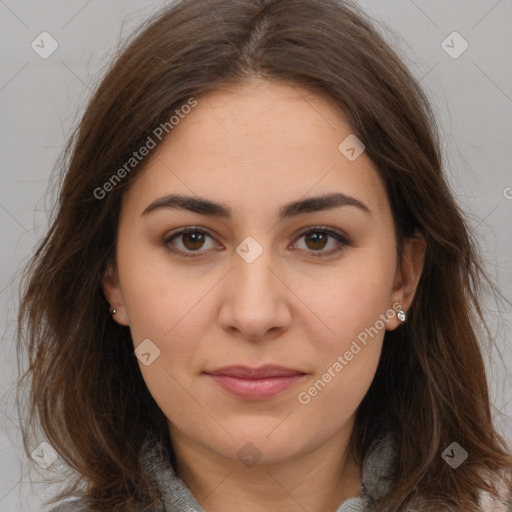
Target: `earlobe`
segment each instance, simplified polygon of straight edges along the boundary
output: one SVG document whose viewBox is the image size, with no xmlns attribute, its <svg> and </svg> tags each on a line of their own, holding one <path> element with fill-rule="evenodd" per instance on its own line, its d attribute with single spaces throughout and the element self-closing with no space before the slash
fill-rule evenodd
<svg viewBox="0 0 512 512">
<path fill-rule="evenodd" d="M 118 280 L 114 270 L 113 266 L 110 262 L 103 273 L 101 280 L 101 286 L 105 296 L 107 300 L 111 305 L 114 304 L 117 299 Z"/>
<path fill-rule="evenodd" d="M 395 278 L 392 299 L 401 305 L 401 310 L 405 313 L 404 321 L 407 316 L 407 313 L 413 301 L 423 270 L 426 251 L 426 241 L 423 235 L 416 231 L 413 237 L 407 237 L 404 241 L 401 265 L 396 274 Z M 392 330 L 402 323 L 401 317 L 399 322 L 391 322 L 388 330 Z"/>
<path fill-rule="evenodd" d="M 113 320 L 122 325 L 128 326 L 129 324 L 125 309 L 118 276 L 113 264 L 109 263 L 107 266 L 103 274 L 101 281 L 101 286 L 106 299 L 109 304 L 109 314 L 111 314 Z"/>
<path fill-rule="evenodd" d="M 416 232 L 414 236 L 404 240 L 404 249 L 402 265 L 402 303 L 404 307 L 408 309 L 412 302 L 418 286 L 423 270 L 426 251 L 426 241 L 423 235 Z"/>
</svg>

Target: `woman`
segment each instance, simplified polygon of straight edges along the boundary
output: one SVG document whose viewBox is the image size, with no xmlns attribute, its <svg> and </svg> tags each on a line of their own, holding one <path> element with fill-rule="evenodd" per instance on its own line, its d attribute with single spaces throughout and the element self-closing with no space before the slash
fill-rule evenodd
<svg viewBox="0 0 512 512">
<path fill-rule="evenodd" d="M 355 6 L 336 0 L 181 0 L 150 21 L 119 56 L 96 91 L 67 150 L 68 159 L 56 216 L 29 269 L 19 317 L 20 342 L 27 342 L 30 366 L 23 379 L 31 378 L 29 423 L 24 430 L 27 453 L 31 452 L 29 428 L 38 419 L 51 446 L 78 475 L 75 484 L 51 502 L 75 495 L 81 499 L 53 510 L 258 511 L 458 511 L 509 510 L 512 456 L 493 424 L 480 346 L 482 317 L 480 295 L 485 278 L 466 225 L 443 176 L 435 121 L 423 92 L 397 56 Z"/>
</svg>

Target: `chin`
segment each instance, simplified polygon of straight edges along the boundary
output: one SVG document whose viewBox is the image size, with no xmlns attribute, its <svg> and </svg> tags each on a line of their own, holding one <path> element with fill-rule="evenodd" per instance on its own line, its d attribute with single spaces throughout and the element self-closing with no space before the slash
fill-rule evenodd
<svg viewBox="0 0 512 512">
<path fill-rule="evenodd" d="M 217 452 L 223 456 L 237 460 L 249 467 L 255 463 L 262 464 L 273 464 L 285 462 L 294 458 L 308 451 L 308 440 L 302 440 L 295 432 L 285 429 L 278 433 L 275 429 L 276 423 L 272 427 L 264 432 L 254 432 L 254 428 L 248 427 L 246 431 L 241 430 L 237 430 L 237 434 L 230 438 L 227 445 L 221 442 L 217 446 Z"/>
</svg>

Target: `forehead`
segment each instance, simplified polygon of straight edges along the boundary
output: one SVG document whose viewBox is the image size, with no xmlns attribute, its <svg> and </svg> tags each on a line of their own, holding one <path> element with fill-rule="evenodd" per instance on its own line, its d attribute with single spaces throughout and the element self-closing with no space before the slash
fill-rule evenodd
<svg viewBox="0 0 512 512">
<path fill-rule="evenodd" d="M 144 209 L 143 203 L 159 194 L 175 192 L 193 193 L 231 204 L 235 210 L 236 205 L 271 202 L 277 205 L 309 194 L 317 195 L 336 191 L 356 196 L 377 210 L 388 208 L 384 187 L 374 165 L 364 151 L 354 160 L 349 159 L 339 146 L 346 140 L 353 141 L 352 129 L 339 108 L 330 98 L 297 86 L 273 81 L 254 80 L 240 85 L 226 87 L 197 98 L 197 106 L 184 115 L 150 156 L 146 166 L 134 184 L 125 194 L 124 202 L 132 202 L 137 199 L 139 209 Z"/>
</svg>

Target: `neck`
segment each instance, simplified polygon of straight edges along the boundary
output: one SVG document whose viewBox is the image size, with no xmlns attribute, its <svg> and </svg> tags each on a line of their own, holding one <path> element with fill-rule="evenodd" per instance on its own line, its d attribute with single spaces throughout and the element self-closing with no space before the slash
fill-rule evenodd
<svg viewBox="0 0 512 512">
<path fill-rule="evenodd" d="M 187 486 L 206 512 L 223 512 L 227 510 L 243 510 L 247 512 L 295 512 L 302 509 L 311 512 L 335 511 L 344 500 L 358 495 L 361 485 L 361 478 L 359 465 L 350 453 L 349 447 L 350 429 L 341 430 L 333 435 L 329 441 L 313 450 L 290 458 L 285 461 L 271 461 L 247 467 L 236 459 L 225 457 L 187 438 L 180 432 L 170 426 L 171 437 L 176 457 L 176 473 Z"/>
</svg>

